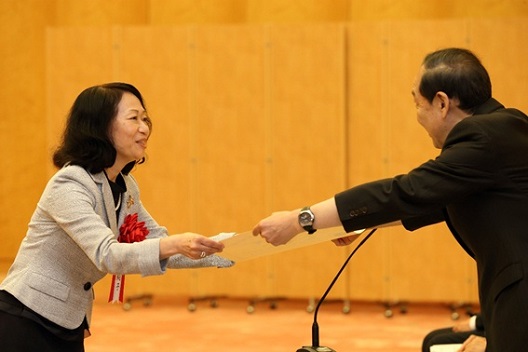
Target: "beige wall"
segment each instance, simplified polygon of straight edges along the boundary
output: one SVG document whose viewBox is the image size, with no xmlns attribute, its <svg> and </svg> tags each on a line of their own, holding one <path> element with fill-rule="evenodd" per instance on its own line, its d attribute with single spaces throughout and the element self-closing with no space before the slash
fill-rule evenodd
<svg viewBox="0 0 528 352">
<path fill-rule="evenodd" d="M 3 240 L 0 250 L 0 262 L 4 271 L 13 259 L 39 195 L 52 171 L 50 155 L 70 104 L 83 87 L 109 80 L 126 79 L 139 86 L 155 119 L 155 134 L 149 149 L 150 161 L 135 172 L 142 185 L 142 196 L 150 211 L 173 232 L 196 231 L 211 235 L 219 231 L 246 231 L 261 217 L 274 210 L 299 206 L 329 196 L 348 185 L 403 172 L 436 154 L 428 138 L 415 121 L 409 86 L 424 53 L 445 46 L 466 46 L 476 51 L 490 70 L 495 96 L 505 104 L 527 110 L 527 72 L 525 68 L 528 6 L 525 1 L 466 1 L 463 6 L 454 1 L 277 1 L 234 0 L 214 1 L 124 0 L 120 1 L 4 0 L 0 2 L 0 43 L 4 53 L 0 59 L 0 101 L 4 110 L 0 134 L 7 148 L 0 162 L 4 171 L 0 181 L 0 229 Z M 473 266 L 441 224 L 409 235 L 400 229 L 381 229 L 354 258 L 347 275 L 336 288 L 335 295 L 374 300 L 476 300 Z M 350 250 L 324 246 L 247 262 L 228 270 L 178 271 L 161 278 L 130 278 L 129 293 L 151 292 L 189 295 L 220 294 L 308 297 L 320 294 Z M 308 131 L 296 127 L 308 119 Z M 101 283 L 100 288 L 104 297 L 108 285 Z M 313 157 L 304 156 L 307 148 Z"/>
</svg>

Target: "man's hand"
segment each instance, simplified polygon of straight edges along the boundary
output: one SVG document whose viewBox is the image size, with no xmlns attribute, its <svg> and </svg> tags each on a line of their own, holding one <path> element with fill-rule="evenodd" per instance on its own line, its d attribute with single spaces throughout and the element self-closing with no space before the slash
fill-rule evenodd
<svg viewBox="0 0 528 352">
<path fill-rule="evenodd" d="M 276 246 L 284 244 L 291 240 L 294 236 L 303 231 L 298 222 L 298 210 L 292 211 L 283 211 L 274 213 L 270 216 L 262 220 L 254 227 L 252 233 L 256 236 L 261 235 L 267 242 Z"/>
<path fill-rule="evenodd" d="M 486 338 L 479 336 L 475 335 L 471 335 L 463 344 L 461 348 L 457 351 L 460 352 L 485 352 L 487 343 Z"/>
</svg>

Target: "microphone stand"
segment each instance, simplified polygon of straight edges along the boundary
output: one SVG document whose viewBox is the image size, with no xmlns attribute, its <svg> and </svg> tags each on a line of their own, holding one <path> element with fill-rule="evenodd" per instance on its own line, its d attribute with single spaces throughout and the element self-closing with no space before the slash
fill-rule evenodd
<svg viewBox="0 0 528 352">
<path fill-rule="evenodd" d="M 378 229 L 374 228 L 363 238 L 357 247 L 353 250 L 344 263 L 328 287 L 319 301 L 315 309 L 314 314 L 314 318 L 312 326 L 312 346 L 304 346 L 295 352 L 337 352 L 328 346 L 319 346 L 319 327 L 317 321 L 317 317 L 318 311 L 322 303 L 333 287 L 335 283 L 345 268 L 352 257 L 357 251 L 370 237 L 370 236 Z"/>
</svg>

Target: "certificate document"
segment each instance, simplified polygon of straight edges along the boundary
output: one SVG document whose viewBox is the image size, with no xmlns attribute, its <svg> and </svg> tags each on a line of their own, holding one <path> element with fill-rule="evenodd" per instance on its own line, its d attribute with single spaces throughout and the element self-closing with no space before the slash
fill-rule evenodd
<svg viewBox="0 0 528 352">
<path fill-rule="evenodd" d="M 240 233 L 221 233 L 211 238 L 223 243 L 225 246 L 224 250 L 218 255 L 231 260 L 237 262 L 253 259 L 264 256 L 278 253 L 330 241 L 336 239 L 361 234 L 364 230 L 357 231 L 350 233 L 346 233 L 342 227 L 333 227 L 335 228 L 321 229 L 317 230 L 314 234 L 300 233 L 290 240 L 287 244 L 276 246 L 268 243 L 260 236 L 254 236 L 251 231 Z"/>
<path fill-rule="evenodd" d="M 430 347 L 430 352 L 457 352 L 462 345 L 463 344 L 443 344 L 441 345 L 434 345 Z"/>
</svg>

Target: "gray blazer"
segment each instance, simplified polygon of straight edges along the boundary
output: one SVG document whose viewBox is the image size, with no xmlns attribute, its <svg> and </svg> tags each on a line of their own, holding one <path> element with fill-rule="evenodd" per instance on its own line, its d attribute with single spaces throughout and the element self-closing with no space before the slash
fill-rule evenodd
<svg viewBox="0 0 528 352">
<path fill-rule="evenodd" d="M 127 190 L 122 197 L 122 205 L 117 221 L 112 191 L 104 173 L 91 174 L 79 166 L 66 166 L 57 172 L 49 181 L 38 203 L 16 257 L 5 279 L 0 285 L 0 289 L 8 291 L 29 308 L 55 323 L 69 329 L 78 328 L 85 316 L 90 323 L 93 298 L 93 284 L 103 278 L 107 273 L 122 274 L 161 275 L 169 268 L 217 266 L 222 267 L 231 266 L 233 262 L 216 256 L 210 256 L 200 260 L 192 260 L 182 255 L 176 255 L 167 260 L 159 261 L 159 239 L 168 235 L 166 228 L 158 225 L 142 205 L 137 184 L 132 175 L 124 176 Z M 131 244 L 119 243 L 117 239 L 120 227 L 126 215 L 138 213 L 138 221 L 143 221 L 150 232 L 146 240 Z"/>
</svg>

